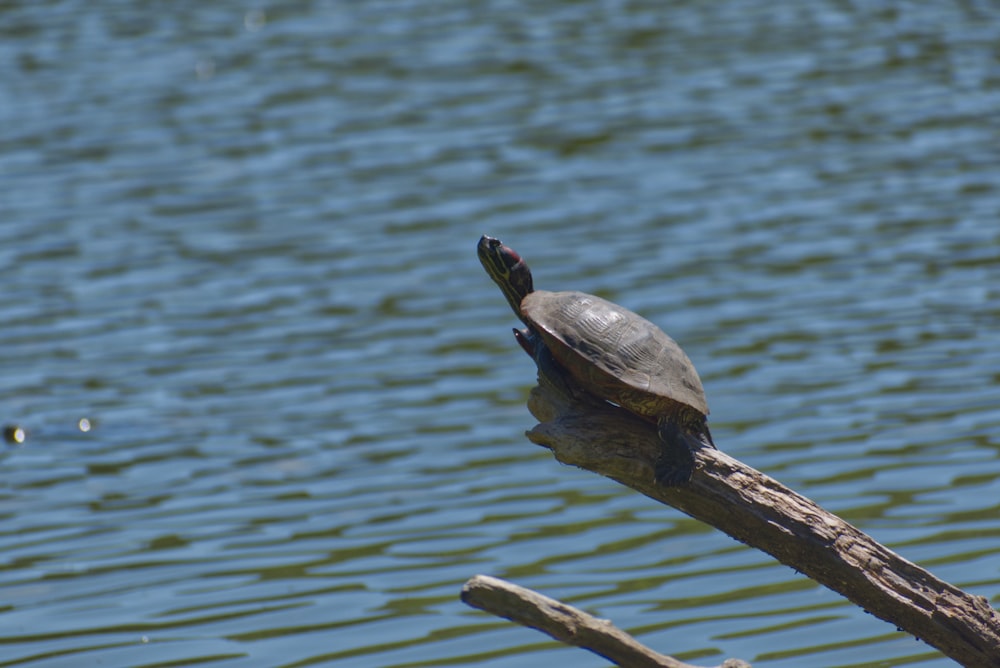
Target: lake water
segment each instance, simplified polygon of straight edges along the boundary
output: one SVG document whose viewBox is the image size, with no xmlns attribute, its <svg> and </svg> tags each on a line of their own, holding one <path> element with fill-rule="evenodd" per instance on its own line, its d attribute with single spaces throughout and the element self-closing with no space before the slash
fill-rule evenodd
<svg viewBox="0 0 1000 668">
<path fill-rule="evenodd" d="M 28 438 L 0 458 L 0 666 L 154 666 L 533 667 L 606 665 L 601 659 L 462 605 L 460 585 L 475 573 L 504 577 L 611 619 L 656 649 L 705 666 L 736 656 L 760 666 L 953 666 L 939 654 L 764 555 L 602 477 L 560 465 L 522 435 L 534 423 L 524 405 L 535 371 L 509 334 L 515 318 L 476 260 L 474 245 L 483 232 L 501 237 L 532 263 L 538 288 L 584 290 L 620 302 L 659 324 L 682 344 L 702 375 L 718 447 L 811 497 L 935 574 L 997 604 L 1000 594 L 1000 11 L 991 3 L 666 3 L 649 0 L 561 2 L 300 2 L 281 7 L 228 2 L 159 4 L 57 0 L 0 6 L 0 422 L 24 427 Z"/>
</svg>

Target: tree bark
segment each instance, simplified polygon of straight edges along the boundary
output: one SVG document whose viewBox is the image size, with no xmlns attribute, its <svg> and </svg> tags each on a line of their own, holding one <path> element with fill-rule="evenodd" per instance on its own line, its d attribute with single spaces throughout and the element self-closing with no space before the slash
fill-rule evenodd
<svg viewBox="0 0 1000 668">
<path fill-rule="evenodd" d="M 649 497 L 715 527 L 742 542 L 763 551 L 841 595 L 872 614 L 926 642 L 966 668 L 1000 667 L 1000 620 L 986 598 L 967 594 L 891 551 L 856 528 L 769 477 L 718 450 L 703 449 L 695 453 L 697 468 L 689 484 L 676 488 L 663 488 L 653 481 L 653 465 L 661 449 L 654 426 L 621 409 L 576 393 L 567 396 L 564 382 L 552 383 L 541 373 L 539 386 L 532 391 L 528 407 L 540 423 L 526 434 L 530 440 L 551 450 L 558 461 L 605 475 Z"/>
<path fill-rule="evenodd" d="M 574 607 L 498 578 L 478 575 L 466 582 L 461 594 L 462 600 L 469 605 L 541 631 L 562 642 L 589 650 L 608 659 L 617 665 L 632 668 L 694 668 L 698 667 L 658 653 L 642 645 L 629 635 L 614 626 L 610 621 L 596 618 Z M 746 662 L 729 659 L 720 668 L 751 668 Z"/>
</svg>

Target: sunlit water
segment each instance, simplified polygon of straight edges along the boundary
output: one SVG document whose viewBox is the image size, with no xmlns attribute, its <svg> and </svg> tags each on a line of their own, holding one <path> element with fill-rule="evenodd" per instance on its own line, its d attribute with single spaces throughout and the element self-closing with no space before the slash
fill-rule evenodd
<svg viewBox="0 0 1000 668">
<path fill-rule="evenodd" d="M 523 405 L 535 371 L 508 333 L 516 319 L 477 263 L 473 245 L 484 231 L 501 237 L 527 256 L 540 288 L 587 290 L 620 302 L 662 325 L 694 359 L 707 389 L 718 446 L 810 496 L 946 580 L 996 602 L 1000 595 L 1000 229 L 999 16 L 992 6 L 809 3 L 511 2 L 311 2 L 271 8 L 229 3 L 64 2 L 0 7 L 0 422 L 25 427 L 27 439 L 0 459 L 0 665 L 601 666 L 603 661 L 460 604 L 460 585 L 477 572 L 505 577 L 612 619 L 654 648 L 706 666 L 733 655 L 767 667 L 949 665 L 939 654 L 753 549 L 600 477 L 561 466 L 522 436 L 533 422 Z"/>
</svg>

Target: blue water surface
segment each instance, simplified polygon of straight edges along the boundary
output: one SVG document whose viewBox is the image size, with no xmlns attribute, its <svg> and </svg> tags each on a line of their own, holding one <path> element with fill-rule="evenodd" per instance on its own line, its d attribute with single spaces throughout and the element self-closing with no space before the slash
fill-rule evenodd
<svg viewBox="0 0 1000 668">
<path fill-rule="evenodd" d="M 1000 591 L 1000 439 L 1000 123 L 1000 13 L 990 4 L 803 3 L 521 2 L 304 2 L 286 6 L 177 2 L 165 5 L 57 0 L 0 6 L 0 422 L 25 429 L 25 442 L 5 445 L 0 467 L 0 666 L 335 666 L 346 668 L 603 666 L 606 661 L 461 604 L 460 586 L 475 573 L 501 576 L 609 618 L 657 650 L 705 666 L 736 656 L 760 666 L 954 666 L 942 655 L 759 552 L 609 480 L 559 464 L 522 436 L 535 423 L 524 406 L 535 370 L 508 333 L 517 320 L 475 259 L 474 245 L 483 232 L 501 237 L 528 258 L 539 288 L 585 290 L 619 302 L 657 323 L 682 344 L 703 377 L 717 445 L 815 500 L 945 580 L 996 603 Z"/>
</svg>

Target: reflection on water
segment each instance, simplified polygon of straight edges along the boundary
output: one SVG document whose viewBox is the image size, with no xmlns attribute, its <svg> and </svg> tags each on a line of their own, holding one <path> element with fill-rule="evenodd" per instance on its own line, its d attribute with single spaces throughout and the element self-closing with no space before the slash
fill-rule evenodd
<svg viewBox="0 0 1000 668">
<path fill-rule="evenodd" d="M 483 232 L 506 239 L 529 258 L 539 289 L 581 289 L 614 299 L 662 325 L 692 357 L 706 386 L 718 446 L 814 498 L 949 581 L 988 597 L 997 597 L 1000 365 L 994 333 L 1000 324 L 1000 191 L 995 187 L 998 17 L 986 7 L 809 4 L 765 9 L 742 1 L 669 7 L 650 2 L 483 6 L 462 3 L 312 3 L 294 8 L 182 3 L 163 11 L 117 2 L 86 10 L 68 2 L 0 8 L 3 55 L 0 224 L 0 423 L 24 428 L 25 443 L 5 446 L 0 494 L 0 642 L 4 665 L 147 665 L 530 666 L 604 663 L 461 605 L 459 586 L 475 572 L 503 576 L 608 617 L 659 650 L 707 665 L 735 655 L 760 665 L 949 665 L 939 656 L 770 559 L 601 478 L 561 466 L 522 437 L 533 422 L 523 406 L 534 370 L 508 334 L 515 318 L 475 260 L 473 246 Z"/>
</svg>

